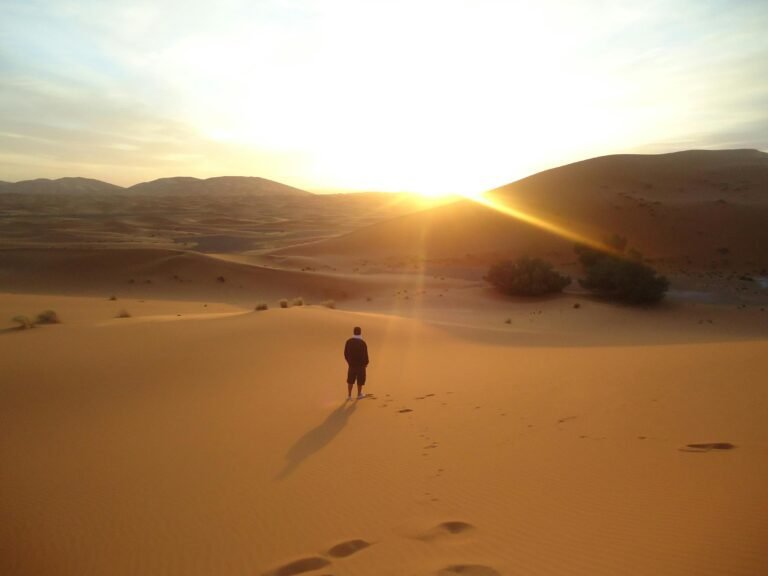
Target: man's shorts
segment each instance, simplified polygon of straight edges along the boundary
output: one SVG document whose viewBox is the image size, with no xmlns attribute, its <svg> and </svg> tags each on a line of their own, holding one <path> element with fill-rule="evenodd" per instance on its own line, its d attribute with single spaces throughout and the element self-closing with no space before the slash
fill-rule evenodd
<svg viewBox="0 0 768 576">
<path fill-rule="evenodd" d="M 355 380 L 361 386 L 365 384 L 366 380 L 366 366 L 349 366 L 347 380 L 347 384 L 354 384 Z"/>
</svg>

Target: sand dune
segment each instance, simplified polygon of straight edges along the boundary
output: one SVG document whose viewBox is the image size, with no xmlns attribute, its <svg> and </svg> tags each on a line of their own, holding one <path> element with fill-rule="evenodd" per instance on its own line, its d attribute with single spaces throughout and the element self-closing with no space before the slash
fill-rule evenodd
<svg viewBox="0 0 768 576">
<path fill-rule="evenodd" d="M 459 332 L 402 318 L 308 307 L 172 322 L 73 322 L 0 335 L 5 376 L 0 387 L 0 458 L 9 463 L 0 473 L 4 574 L 476 574 L 588 575 L 613 574 L 760 574 L 765 571 L 768 426 L 764 418 L 767 341 L 659 346 L 514 346 L 514 333 L 479 341 Z M 345 404 L 340 347 L 353 324 L 363 325 L 372 353 L 368 399 Z M 731 450 L 684 451 L 688 443 L 733 443 Z"/>
<path fill-rule="evenodd" d="M 23 292 L 50 292 L 53 286 L 58 293 L 101 295 L 160 297 L 191 300 L 201 298 L 217 301 L 258 302 L 301 296 L 318 300 L 344 297 L 360 292 L 362 283 L 352 278 L 313 274 L 287 270 L 280 270 L 234 262 L 197 253 L 177 250 L 141 249 L 104 250 L 100 249 L 43 251 L 42 250 L 0 250 L 0 280 L 5 289 Z"/>
<path fill-rule="evenodd" d="M 329 271 L 327 267 L 319 271 L 308 265 L 302 270 L 276 268 L 252 263 L 249 258 L 233 256 L 211 256 L 189 251 L 153 249 L 95 249 L 38 250 L 34 249 L 0 250 L 0 283 L 4 290 L 20 293 L 86 295 L 107 297 L 203 301 L 232 303 L 250 308 L 262 302 L 275 307 L 280 299 L 302 297 L 306 303 L 320 303 L 330 301 L 362 307 L 381 306 L 392 299 L 408 304 L 420 304 L 428 289 L 436 302 L 440 293 L 452 290 L 463 290 L 478 283 L 408 274 L 387 274 L 363 275 Z"/>
<path fill-rule="evenodd" d="M 683 266 L 701 268 L 721 264 L 725 255 L 730 265 L 757 270 L 768 267 L 764 246 L 768 244 L 768 231 L 763 223 L 768 220 L 768 154 L 752 150 L 738 151 L 695 151 L 658 155 L 621 155 L 598 158 L 548 170 L 488 193 L 490 199 L 591 239 L 602 240 L 616 233 L 629 238 L 631 244 L 649 258 L 677 267 Z M 280 250 L 279 255 L 342 255 L 346 257 L 407 257 L 431 260 L 489 260 L 500 256 L 533 255 L 561 263 L 573 261 L 573 238 L 560 236 L 467 200 L 381 223 L 336 238 Z"/>
<path fill-rule="evenodd" d="M 95 247 L 180 248 L 212 253 L 227 251 L 256 253 L 337 235 L 434 204 L 405 194 L 360 194 L 260 196 L 211 193 L 181 194 L 122 193 L 62 194 L 48 193 L 26 194 L 0 194 L 0 247 L 32 247 L 48 249 Z"/>
<path fill-rule="evenodd" d="M 768 279 L 765 154 L 749 151 L 600 158 L 544 172 L 493 193 L 585 233 L 621 232 L 673 277 L 665 303 L 652 309 L 621 307 L 591 297 L 574 285 L 562 296 L 538 299 L 508 298 L 493 292 L 481 278 L 489 258 L 525 253 L 543 255 L 567 270 L 574 260 L 571 243 L 466 201 L 403 216 L 420 205 L 407 197 L 357 196 L 218 197 L 205 191 L 180 203 L 175 195 L 0 194 L 0 462 L 0 575 L 343 575 L 755 576 L 767 573 L 768 429 L 765 377 L 768 366 Z M 342 346 L 356 324 L 370 345 L 368 398 L 347 402 Z M 18 330 L 12 317 L 35 315 L 54 309 L 62 323 Z M 309 305 L 280 309 L 277 300 L 299 296 Z M 338 308 L 316 305 L 333 298 Z"/>
</svg>

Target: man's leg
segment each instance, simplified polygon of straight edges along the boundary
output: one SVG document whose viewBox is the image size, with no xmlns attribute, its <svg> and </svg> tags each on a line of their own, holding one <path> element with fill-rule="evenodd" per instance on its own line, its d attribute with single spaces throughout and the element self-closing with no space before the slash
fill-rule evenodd
<svg viewBox="0 0 768 576">
<path fill-rule="evenodd" d="M 347 400 L 351 399 L 352 390 L 355 379 L 355 375 L 353 369 L 353 368 L 350 364 L 348 367 L 347 381 L 348 389 L 348 395 Z"/>
<path fill-rule="evenodd" d="M 357 384 L 358 398 L 363 397 L 362 388 L 365 384 L 366 380 L 366 367 L 360 367 L 357 372 Z"/>
</svg>

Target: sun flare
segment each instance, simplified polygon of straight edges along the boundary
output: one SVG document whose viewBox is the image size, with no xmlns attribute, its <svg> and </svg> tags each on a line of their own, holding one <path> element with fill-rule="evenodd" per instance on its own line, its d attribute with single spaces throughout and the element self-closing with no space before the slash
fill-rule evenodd
<svg viewBox="0 0 768 576">
<path fill-rule="evenodd" d="M 479 191 L 470 189 L 460 190 L 440 188 L 426 188 L 415 191 L 416 194 L 426 199 L 433 200 L 459 199 L 464 198 L 480 201 L 484 195 L 484 191 Z"/>
</svg>

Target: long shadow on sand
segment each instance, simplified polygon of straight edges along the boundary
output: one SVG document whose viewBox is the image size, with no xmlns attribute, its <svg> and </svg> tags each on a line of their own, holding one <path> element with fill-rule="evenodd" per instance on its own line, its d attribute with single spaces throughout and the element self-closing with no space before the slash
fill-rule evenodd
<svg viewBox="0 0 768 576">
<path fill-rule="evenodd" d="M 305 433 L 302 437 L 298 439 L 286 454 L 286 462 L 283 469 L 276 478 L 281 481 L 292 473 L 308 458 L 330 443 L 341 431 L 356 408 L 357 402 L 352 403 L 346 402 L 334 410 L 321 424 Z"/>
</svg>

